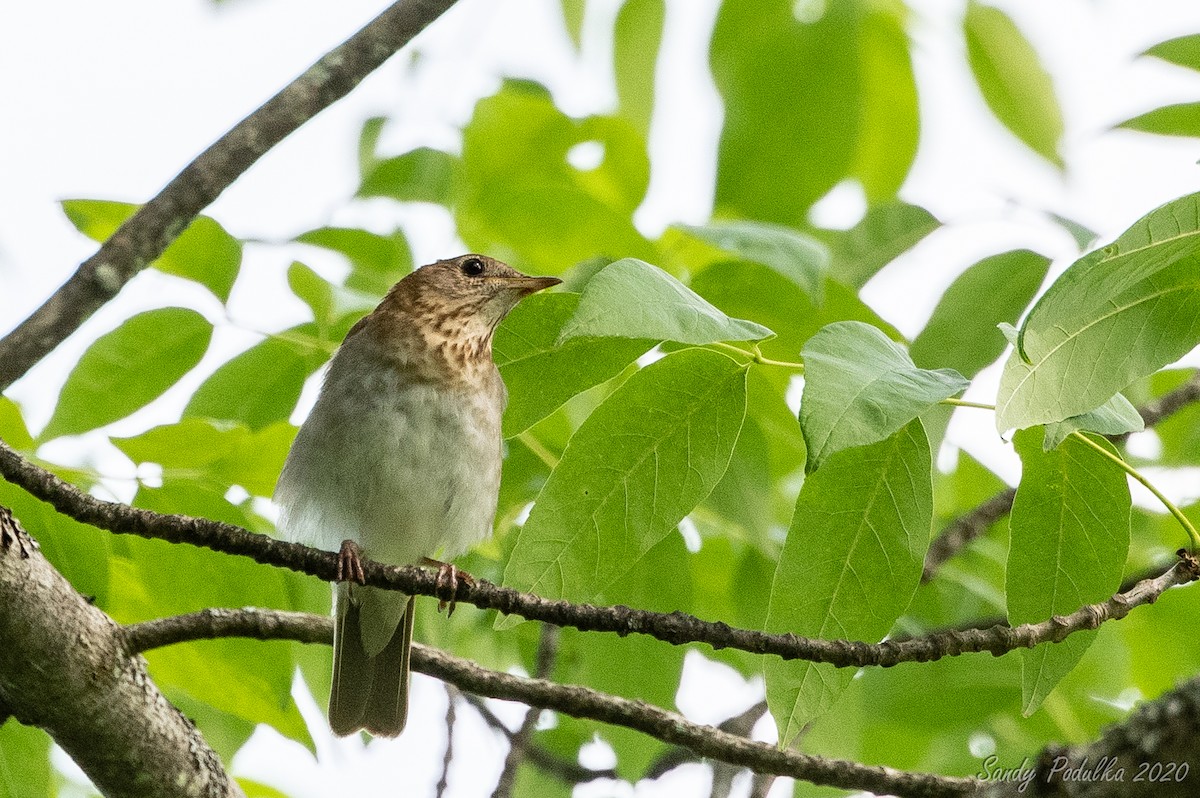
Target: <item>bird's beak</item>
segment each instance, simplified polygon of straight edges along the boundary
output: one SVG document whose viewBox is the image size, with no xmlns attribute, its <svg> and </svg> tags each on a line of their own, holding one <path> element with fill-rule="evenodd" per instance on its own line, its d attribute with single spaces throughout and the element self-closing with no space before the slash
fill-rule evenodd
<svg viewBox="0 0 1200 798">
<path fill-rule="evenodd" d="M 554 277 L 538 277 L 523 275 L 515 277 L 507 278 L 511 288 L 517 291 L 523 296 L 529 295 L 562 283 L 561 279 Z"/>
</svg>

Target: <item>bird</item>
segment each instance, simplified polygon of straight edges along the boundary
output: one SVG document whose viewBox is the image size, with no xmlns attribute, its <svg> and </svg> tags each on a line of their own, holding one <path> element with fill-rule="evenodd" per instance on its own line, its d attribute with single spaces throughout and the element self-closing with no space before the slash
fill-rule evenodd
<svg viewBox="0 0 1200 798">
<path fill-rule="evenodd" d="M 457 586 L 456 569 L 444 563 L 492 534 L 498 499 L 502 459 L 501 419 L 508 395 L 492 355 L 492 338 L 498 325 L 524 297 L 561 283 L 558 278 L 528 276 L 486 255 L 468 254 L 419 267 L 395 284 L 376 308 L 353 326 L 330 361 L 317 400 L 300 427 L 287 456 L 273 497 L 279 509 L 278 528 L 285 539 L 338 553 L 337 581 L 333 583 L 334 647 L 328 719 L 332 731 L 341 737 L 364 729 L 375 736 L 392 737 L 403 732 L 407 717 L 414 597 L 364 585 L 362 558 L 393 565 L 437 564 Z"/>
</svg>

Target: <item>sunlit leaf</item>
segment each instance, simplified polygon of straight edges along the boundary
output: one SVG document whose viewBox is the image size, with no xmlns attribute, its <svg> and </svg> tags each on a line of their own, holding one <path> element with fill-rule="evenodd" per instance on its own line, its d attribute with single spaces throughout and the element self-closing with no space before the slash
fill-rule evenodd
<svg viewBox="0 0 1200 798">
<path fill-rule="evenodd" d="M 849 286 L 860 288 L 881 269 L 939 227 L 941 223 L 924 208 L 900 202 L 894 202 L 871 207 L 861 221 L 849 230 L 836 236 L 831 243 L 831 273 L 835 278 Z"/>
<path fill-rule="evenodd" d="M 563 326 L 559 338 L 560 343 L 583 337 L 615 337 L 672 341 L 697 345 L 723 341 L 761 340 L 773 334 L 770 330 L 756 323 L 729 317 L 664 271 L 640 260 L 626 258 L 604 267 L 585 285 L 575 313 Z"/>
<path fill-rule="evenodd" d="M 614 28 L 613 53 L 619 113 L 636 125 L 643 137 L 648 137 L 654 103 L 655 71 L 666 11 L 664 0 L 626 0 L 618 12 Z"/>
<path fill-rule="evenodd" d="M 9 798 L 49 798 L 57 794 L 51 772 L 49 757 L 52 740 L 45 731 L 37 727 L 24 725 L 14 720 L 0 724 L 0 793 Z"/>
<path fill-rule="evenodd" d="M 927 439 L 918 419 L 894 435 L 873 445 L 846 450 L 833 455 L 823 468 L 810 475 L 802 486 L 774 579 L 765 630 L 831 639 L 877 641 L 885 635 L 908 605 L 918 585 L 930 535 L 932 508 L 931 456 Z M 778 726 L 781 745 L 788 746 L 805 725 L 828 710 L 853 677 L 855 669 L 800 661 L 785 661 L 771 657 L 764 662 L 768 704 Z"/>
<path fill-rule="evenodd" d="M 382 298 L 389 288 L 413 268 L 413 259 L 403 232 L 397 231 L 389 235 L 382 235 L 355 228 L 324 227 L 309 231 L 296 237 L 297 241 L 340 253 L 350 261 L 352 270 L 345 282 L 346 288 L 363 292 L 377 298 Z"/>
<path fill-rule="evenodd" d="M 160 396 L 198 363 L 207 349 L 213 330 L 211 323 L 197 312 L 182 308 L 163 308 L 134 315 L 115 330 L 100 337 L 86 351 L 68 376 L 53 415 L 39 439 L 44 440 L 86 432 L 130 415 Z"/>
<path fill-rule="evenodd" d="M 1008 621 L 1013 625 L 1043 621 L 1109 597 L 1119 589 L 1129 543 L 1130 494 L 1124 473 L 1092 448 L 1074 438 L 1067 438 L 1056 450 L 1044 452 L 1036 429 L 1017 433 L 1014 444 L 1022 460 L 1023 471 L 1010 518 L 1012 534 L 1007 570 Z M 1074 667 L 1095 638 L 1096 631 L 1074 633 L 1064 641 L 1021 650 L 1023 669 L 1023 712 L 1027 716 L 1033 713 L 1062 678 Z M 1096 439 L 1098 444 L 1116 454 L 1109 443 Z"/>
<path fill-rule="evenodd" d="M 916 83 L 904 17 L 908 9 L 897 3 L 898 10 L 884 3 L 868 4 L 862 23 L 861 72 L 862 108 L 857 150 L 851 170 L 861 183 L 869 201 L 874 204 L 893 198 L 907 176 L 916 155 L 920 129 L 920 118 Z"/>
<path fill-rule="evenodd" d="M 1155 57 L 1176 65 L 1190 69 L 1200 71 L 1200 34 L 1191 34 L 1172 39 L 1156 44 L 1144 51 L 1142 55 Z"/>
<path fill-rule="evenodd" d="M 1117 127 L 1155 134 L 1188 137 L 1200 137 L 1200 103 L 1182 103 L 1160 107 L 1121 122 Z"/>
<path fill-rule="evenodd" d="M 1060 422 L 1049 423 L 1045 425 L 1043 448 L 1048 451 L 1055 448 L 1074 431 L 1084 430 L 1106 435 L 1117 435 L 1144 430 L 1144 422 L 1138 411 L 1122 394 L 1118 393 L 1107 402 L 1094 410 L 1072 417 Z"/>
<path fill-rule="evenodd" d="M 786 227 L 750 221 L 716 222 L 705 226 L 689 226 L 682 228 L 689 234 L 746 260 L 768 266 L 797 285 L 816 304 L 822 303 L 824 282 L 830 256 L 826 247 L 817 240 Z"/>
<path fill-rule="evenodd" d="M 449 206 L 453 197 L 453 186 L 459 160 L 455 156 L 440 150 L 422 147 L 398 156 L 376 161 L 364 174 L 357 195 L 361 197 L 386 197 L 405 202 L 426 202 Z"/>
</svg>

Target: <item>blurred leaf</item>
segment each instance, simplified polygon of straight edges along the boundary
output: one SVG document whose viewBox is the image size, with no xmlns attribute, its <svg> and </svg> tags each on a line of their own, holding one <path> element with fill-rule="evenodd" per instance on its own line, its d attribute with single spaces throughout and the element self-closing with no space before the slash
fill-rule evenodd
<svg viewBox="0 0 1200 798">
<path fill-rule="evenodd" d="M 211 339 L 213 327 L 200 313 L 182 308 L 161 308 L 133 316 L 116 329 L 100 337 L 89 347 L 69 374 L 52 417 L 40 436 L 42 441 L 89 431 L 126 417 L 159 397 L 200 361 Z"/>
<path fill-rule="evenodd" d="M 448 206 L 452 203 L 454 182 L 459 163 L 457 157 L 446 152 L 426 147 L 421 147 L 401 155 L 376 161 L 363 175 L 362 183 L 357 193 L 359 197 L 387 197 L 403 202 L 425 202 Z"/>
<path fill-rule="evenodd" d="M 631 122 L 618 117 L 596 116 L 575 120 L 558 111 L 544 87 L 509 80 L 499 93 L 480 101 L 463 133 L 461 181 L 454 210 L 459 235 L 471 250 L 488 253 L 539 274 L 558 274 L 573 264 L 598 256 L 631 256 L 655 261 L 657 249 L 635 229 L 631 216 L 645 196 L 649 180 L 649 163 L 644 141 Z M 596 168 L 575 168 L 568 158 L 579 144 L 598 149 L 602 158 Z"/>
<path fill-rule="evenodd" d="M 329 282 L 303 263 L 293 262 L 288 271 L 288 283 L 293 293 L 307 305 L 312 311 L 319 338 L 332 343 L 340 343 L 351 325 L 378 304 L 379 298 L 360 291 L 344 288 Z"/>
<path fill-rule="evenodd" d="M 857 157 L 862 102 L 861 11 L 858 2 L 810 4 L 806 8 L 819 9 L 819 19 L 799 21 L 792 0 L 726 0 L 720 6 L 709 52 L 713 75 L 726 109 L 719 147 L 715 201 L 718 213 L 795 226 L 805 223 L 808 209 L 849 173 Z"/>
<path fill-rule="evenodd" d="M 1055 448 L 1073 432 L 1077 430 L 1084 430 L 1106 435 L 1116 435 L 1144 430 L 1144 423 L 1139 411 L 1119 392 L 1107 402 L 1094 410 L 1065 420 L 1045 425 L 1044 434 L 1043 449 L 1047 451 Z"/>
<path fill-rule="evenodd" d="M 900 202 L 894 202 L 871 207 L 864 218 L 850 230 L 837 234 L 831 244 L 831 273 L 834 278 L 854 288 L 861 288 L 881 269 L 939 227 L 941 223 L 924 208 Z"/>
<path fill-rule="evenodd" d="M 1126 120 L 1114 126 L 1138 131 L 1163 135 L 1190 137 L 1200 136 L 1200 103 L 1188 103 L 1176 104 L 1160 107 Z"/>
<path fill-rule="evenodd" d="M 970 378 L 999 357 L 1005 348 L 1005 338 L 995 327 L 1002 322 L 1014 323 L 1032 300 L 1048 271 L 1050 260 L 1030 250 L 1015 250 L 983 259 L 962 273 L 944 292 L 926 326 L 913 341 L 909 351 L 915 364 L 924 368 L 949 367 Z"/>
<path fill-rule="evenodd" d="M 223 491 L 233 485 L 240 485 L 254 496 L 271 497 L 296 429 L 286 422 L 280 422 L 255 432 L 242 425 L 218 425 L 207 419 L 186 418 L 178 423 L 159 426 L 133 437 L 111 439 L 113 444 L 136 463 L 158 463 L 164 468 L 164 480 L 174 476 L 198 480 L 213 489 Z"/>
<path fill-rule="evenodd" d="M 920 125 L 917 90 L 909 48 L 909 38 L 903 26 L 907 8 L 897 2 L 898 9 L 879 4 L 867 4 L 862 26 L 861 69 L 863 94 L 857 152 L 851 171 L 862 184 L 868 200 L 873 205 L 894 197 L 906 178 L 917 153 Z"/>
<path fill-rule="evenodd" d="M 289 798 L 287 794 L 276 789 L 255 781 L 242 777 L 237 777 L 236 782 L 241 787 L 247 798 Z"/>
<path fill-rule="evenodd" d="M 566 293 L 536 294 L 522 301 L 497 328 L 492 354 L 509 391 L 509 402 L 504 415 L 504 436 L 513 437 L 551 413 L 571 397 L 616 375 L 655 345 L 655 341 L 618 338 L 575 338 L 558 346 L 557 341 L 564 324 L 570 320 L 579 305 L 579 295 Z"/>
<path fill-rule="evenodd" d="M 1156 57 L 1170 63 L 1190 69 L 1200 71 L 1200 34 L 1190 34 L 1158 43 L 1143 52 L 1142 55 Z"/>
<path fill-rule="evenodd" d="M 7 397 L 0 395 L 0 438 L 12 448 L 18 451 L 31 452 L 34 448 L 35 444 L 22 415 L 20 407 L 17 403 Z"/>
<path fill-rule="evenodd" d="M 951 369 L 926 370 L 917 368 L 904 349 L 875 328 L 860 322 L 847 321 L 831 324 L 808 341 L 803 351 L 805 366 L 805 387 L 800 410 L 800 420 L 808 450 L 808 472 L 816 471 L 829 456 L 843 449 L 873 443 L 889 437 L 933 405 L 964 390 L 970 382 Z"/>
<path fill-rule="evenodd" d="M 869 446 L 845 450 L 834 454 L 823 468 L 811 474 L 804 483 L 776 571 L 765 629 L 769 632 L 872 642 L 882 639 L 908 605 L 918 585 L 930 536 L 932 508 L 931 455 L 926 435 L 918 419 L 891 437 Z M 780 744 L 787 747 L 808 722 L 828 711 L 856 673 L 854 668 L 837 669 L 830 665 L 768 658 L 764 667 L 769 707 L 778 724 Z"/>
<path fill-rule="evenodd" d="M 46 732 L 36 727 L 23 725 L 14 719 L 0 722 L 0 793 L 8 798 L 54 798 L 58 793 L 52 774 L 49 759 L 52 740 Z"/>
<path fill-rule="evenodd" d="M 315 325 L 307 323 L 265 340 L 236 356 L 216 370 L 196 391 L 184 411 L 184 417 L 200 417 L 239 422 L 255 431 L 277 422 L 287 420 L 295 408 L 306 379 L 323 365 L 331 353 L 320 348 Z"/>
<path fill-rule="evenodd" d="M 635 124 L 644 139 L 648 137 L 654 103 L 655 71 L 663 30 L 665 14 L 664 0 L 625 0 L 616 17 L 613 42 L 614 54 L 614 68 L 620 115 Z"/>
<path fill-rule="evenodd" d="M 615 337 L 672 341 L 697 345 L 725 341 L 761 340 L 773 334 L 770 330 L 756 323 L 729 317 L 661 269 L 634 258 L 626 258 L 604 267 L 584 287 L 575 313 L 563 326 L 559 341 L 564 342 L 583 337 Z"/>
<path fill-rule="evenodd" d="M 594 411 L 572 438 L 523 527 L 504 575 L 504 585 L 551 598 L 589 601 L 613 584 L 665 537 L 672 533 L 685 515 L 709 494 L 728 466 L 744 417 L 746 368 L 725 355 L 702 349 L 690 349 L 668 355 L 636 373 Z"/>
<path fill-rule="evenodd" d="M 1099 236 L 1097 232 L 1077 221 L 1052 212 L 1047 212 L 1048 217 L 1071 235 L 1080 250 L 1084 250 L 1088 248 L 1096 241 Z"/>
<path fill-rule="evenodd" d="M 1200 194 L 1192 194 L 1169 203 L 1151 212 L 1110 244 L 1079 259 L 1058 278 L 1032 308 L 1022 326 L 1016 348 L 1005 364 L 998 397 L 997 429 L 1001 431 L 1058 421 L 1094 410 L 1139 377 L 1145 376 L 1186 354 L 1200 339 Z"/>
<path fill-rule="evenodd" d="M 1119 589 L 1129 543 L 1130 494 L 1124 473 L 1084 443 L 1070 437 L 1052 452 L 1043 452 L 1037 430 L 1017 432 L 1013 443 L 1022 461 L 1022 475 L 1010 518 L 1012 537 L 1007 568 L 1008 621 L 1012 626 L 1043 621 L 1053 616 L 1069 614 L 1084 605 L 1104 600 Z M 1034 713 L 1061 678 L 1073 668 L 1096 637 L 1096 631 L 1077 632 L 1062 642 L 1021 650 L 1024 716 Z M 1093 439 L 1115 454 L 1109 442 Z"/>
<path fill-rule="evenodd" d="M 390 235 L 379 235 L 362 229 L 325 227 L 311 230 L 296 237 L 296 241 L 334 251 L 343 255 L 351 262 L 352 270 L 345 282 L 346 288 L 380 298 L 389 290 L 392 285 L 413 269 L 412 255 L 402 232 L 398 230 Z"/>
<path fill-rule="evenodd" d="M 241 265 L 242 244 L 213 219 L 199 215 L 150 266 L 162 272 L 194 281 L 206 287 L 223 302 L 227 302 Z M 140 206 L 133 204 L 99 200 L 64 200 L 62 206 L 65 214 L 78 230 L 97 242 L 106 241 Z"/>
<path fill-rule="evenodd" d="M 566 30 L 572 42 L 577 50 L 581 48 L 582 32 L 586 7 L 586 0 L 561 0 L 560 4 Z"/>
<path fill-rule="evenodd" d="M 1164 465 L 1200 465 L 1200 404 L 1193 403 L 1183 408 L 1155 425 L 1154 430 L 1162 445 L 1161 457 L 1157 459 Z M 1156 399 L 1194 378 L 1197 373 L 1196 369 L 1178 369 L 1158 372 L 1150 378 L 1152 394 Z"/>
<path fill-rule="evenodd" d="M 738 255 L 746 260 L 768 266 L 795 284 L 816 304 L 821 304 L 823 297 L 823 287 L 830 256 L 828 250 L 817 240 L 786 227 L 749 221 L 715 222 L 705 226 L 682 226 L 685 232 L 727 252 Z"/>
<path fill-rule="evenodd" d="M 1058 148 L 1063 131 L 1063 120 L 1051 78 L 1042 65 L 1036 51 L 1009 17 L 999 9 L 970 0 L 964 23 L 968 60 L 982 94 L 990 109 L 1009 130 L 1037 153 L 1061 169 L 1063 164 Z"/>
<path fill-rule="evenodd" d="M 378 141 L 387 122 L 387 117 L 377 116 L 368 118 L 363 124 L 359 137 L 358 148 L 358 160 L 360 180 L 365 178 L 366 176 L 380 160 L 377 156 Z"/>
</svg>

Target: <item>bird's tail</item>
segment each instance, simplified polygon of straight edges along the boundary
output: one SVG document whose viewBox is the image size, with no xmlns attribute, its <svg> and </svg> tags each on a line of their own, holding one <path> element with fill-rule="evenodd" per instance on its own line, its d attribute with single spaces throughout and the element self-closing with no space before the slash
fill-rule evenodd
<svg viewBox="0 0 1200 798">
<path fill-rule="evenodd" d="M 364 728 L 376 736 L 395 737 L 403 731 L 407 719 L 411 641 L 413 631 L 414 597 L 387 591 L 356 586 L 352 594 L 349 583 L 340 583 L 336 591 L 332 681 L 329 705 L 329 724 L 334 733 L 345 736 Z M 395 611 L 386 611 L 398 604 L 403 616 L 400 620 L 395 618 Z M 391 629 L 390 636 L 380 637 L 380 626 Z M 372 645 L 372 638 L 383 642 Z"/>
</svg>

